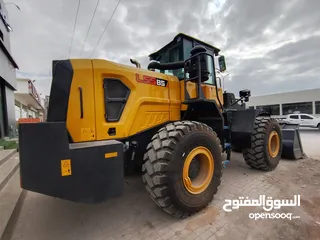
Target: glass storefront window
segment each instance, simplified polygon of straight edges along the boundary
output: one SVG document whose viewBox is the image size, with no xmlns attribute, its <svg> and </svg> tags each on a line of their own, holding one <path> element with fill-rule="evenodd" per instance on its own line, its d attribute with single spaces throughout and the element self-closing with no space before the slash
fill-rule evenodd
<svg viewBox="0 0 320 240">
<path fill-rule="evenodd" d="M 262 110 L 270 114 L 271 115 L 280 115 L 280 105 L 278 104 L 274 104 L 276 105 L 263 105 L 255 107 L 259 110 Z"/>
<path fill-rule="evenodd" d="M 282 108 L 283 114 L 284 115 L 295 113 L 301 113 L 312 114 L 312 102 L 301 102 L 297 103 L 292 103 L 282 104 Z"/>
<path fill-rule="evenodd" d="M 320 101 L 315 101 L 315 112 L 316 114 L 320 114 Z"/>
<path fill-rule="evenodd" d="M 20 117 L 20 107 L 16 105 L 15 106 L 15 115 L 16 121 L 18 121 Z"/>
</svg>

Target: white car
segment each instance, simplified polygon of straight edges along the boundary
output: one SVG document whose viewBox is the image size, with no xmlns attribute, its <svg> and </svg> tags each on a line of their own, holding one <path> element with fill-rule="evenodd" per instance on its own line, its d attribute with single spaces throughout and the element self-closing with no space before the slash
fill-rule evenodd
<svg viewBox="0 0 320 240">
<path fill-rule="evenodd" d="M 302 114 L 298 113 L 300 114 L 288 114 L 285 120 L 286 122 L 294 124 L 299 124 L 299 126 L 303 127 L 307 127 L 318 128 L 320 131 L 320 119 L 319 117 L 315 117 L 311 115 L 307 114 Z"/>
</svg>

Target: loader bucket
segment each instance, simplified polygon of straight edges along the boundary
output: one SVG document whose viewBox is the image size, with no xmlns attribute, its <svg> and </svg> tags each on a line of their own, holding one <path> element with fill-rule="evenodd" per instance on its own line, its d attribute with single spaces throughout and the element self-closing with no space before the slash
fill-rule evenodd
<svg viewBox="0 0 320 240">
<path fill-rule="evenodd" d="M 282 127 L 282 135 L 283 139 L 282 141 L 283 143 L 282 158 L 289 159 L 299 159 L 304 158 L 305 154 L 304 154 L 300 136 L 299 129 L 299 125 L 297 124 L 283 124 Z"/>
</svg>

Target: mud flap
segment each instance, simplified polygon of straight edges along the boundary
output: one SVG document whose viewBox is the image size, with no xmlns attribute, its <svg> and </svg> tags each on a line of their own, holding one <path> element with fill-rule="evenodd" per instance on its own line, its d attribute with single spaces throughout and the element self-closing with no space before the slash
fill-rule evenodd
<svg viewBox="0 0 320 240">
<path fill-rule="evenodd" d="M 282 154 L 282 158 L 289 159 L 300 159 L 305 157 L 299 131 L 299 125 L 297 124 L 283 124 L 282 127 L 283 147 Z"/>
</svg>

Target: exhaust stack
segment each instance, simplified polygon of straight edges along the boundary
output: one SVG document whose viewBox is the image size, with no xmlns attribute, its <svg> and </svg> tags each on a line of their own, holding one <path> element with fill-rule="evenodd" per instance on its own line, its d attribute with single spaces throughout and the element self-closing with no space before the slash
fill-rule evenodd
<svg viewBox="0 0 320 240">
<path fill-rule="evenodd" d="M 136 60 L 134 59 L 130 59 L 130 62 L 136 66 L 137 68 L 141 68 L 141 64 Z"/>
</svg>

